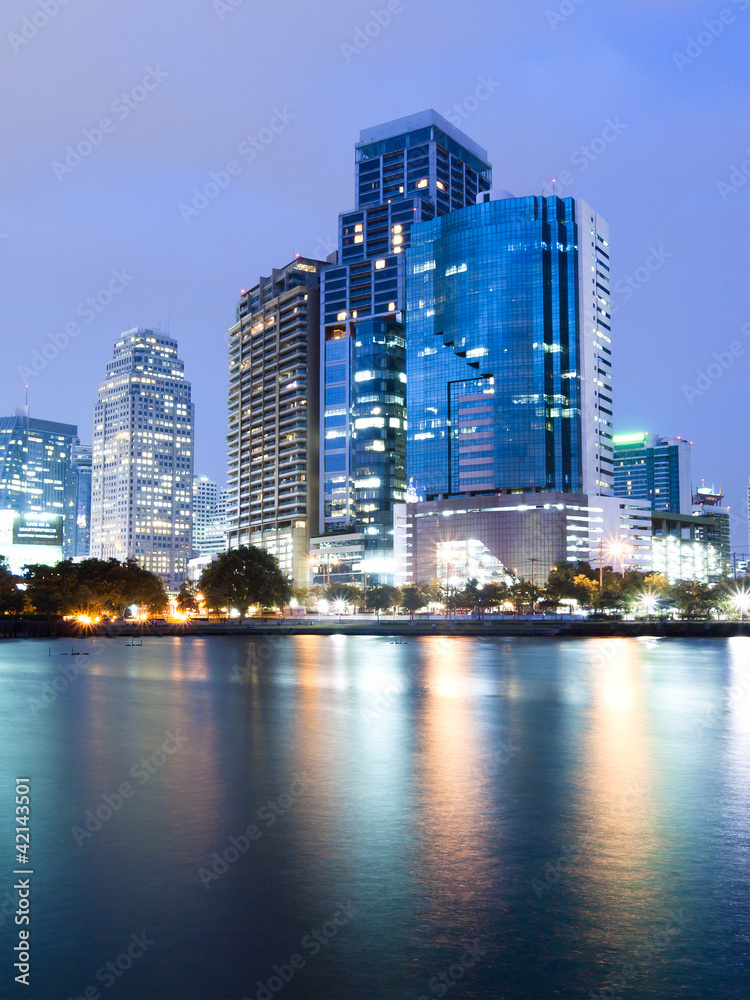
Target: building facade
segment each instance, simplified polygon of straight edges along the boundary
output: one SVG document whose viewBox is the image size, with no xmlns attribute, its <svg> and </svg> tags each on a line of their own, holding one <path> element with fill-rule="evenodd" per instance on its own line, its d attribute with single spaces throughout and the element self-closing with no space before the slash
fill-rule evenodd
<svg viewBox="0 0 750 1000">
<path fill-rule="evenodd" d="M 613 495 L 611 339 L 608 224 L 583 201 L 553 197 L 491 198 L 486 193 L 480 203 L 413 227 L 406 257 L 408 426 L 408 479 L 418 493 L 428 499 L 466 494 L 540 492 Z"/>
<path fill-rule="evenodd" d="M 227 542 L 229 548 L 253 544 L 276 555 L 282 570 L 298 587 L 309 584 L 309 538 L 317 533 L 318 517 L 320 313 L 320 281 L 326 262 L 299 257 L 243 293 L 237 308 L 236 321 L 229 331 L 229 400 Z"/>
<path fill-rule="evenodd" d="M 639 433 L 614 435 L 614 473 L 615 495 L 623 497 L 648 501 L 654 511 L 688 514 L 692 511 L 691 458 L 691 442 L 680 437 L 664 438 L 652 433 Z"/>
<path fill-rule="evenodd" d="M 74 450 L 79 444 L 77 426 L 28 417 L 28 407 L 20 407 L 12 417 L 0 417 L 0 509 L 26 515 L 39 515 L 59 517 L 62 531 L 60 543 L 65 558 L 76 554 L 76 512 L 70 501 L 76 487 L 76 479 L 72 458 Z"/>
<path fill-rule="evenodd" d="M 464 586 L 471 578 L 482 584 L 523 579 L 543 586 L 552 567 L 581 560 L 595 566 L 612 566 L 616 572 L 632 569 L 650 573 L 652 567 L 650 510 L 646 504 L 609 497 L 552 492 L 453 497 L 397 506 L 394 518 L 398 583 L 437 580 L 451 588 Z"/>
<path fill-rule="evenodd" d="M 227 550 L 227 522 L 226 518 L 227 500 L 227 491 L 206 476 L 195 476 L 193 480 L 193 549 L 196 556 L 218 554 Z"/>
<path fill-rule="evenodd" d="M 322 429 L 320 531 L 350 527 L 363 535 L 366 568 L 386 580 L 393 574 L 392 504 L 403 501 L 406 489 L 406 397 L 405 252 L 410 247 L 412 226 L 472 204 L 490 185 L 491 171 L 486 152 L 432 109 L 361 132 L 356 148 L 356 209 L 339 215 L 338 262 L 327 270 L 323 284 L 321 425 Z"/>
<path fill-rule="evenodd" d="M 183 362 L 177 357 L 177 342 L 158 329 L 136 328 L 123 333 L 114 345 L 113 359 L 107 363 L 105 379 L 99 384 L 98 400 L 94 408 L 92 484 L 91 555 L 96 558 L 136 559 L 141 566 L 161 577 L 168 589 L 177 589 L 185 577 L 192 550 L 192 502 L 194 414 L 190 383 L 185 379 Z"/>
<path fill-rule="evenodd" d="M 72 452 L 72 487 L 70 501 L 74 508 L 75 514 L 75 529 L 70 554 L 73 558 L 85 558 L 89 556 L 91 537 L 91 499 L 93 450 L 91 445 L 73 445 Z"/>
</svg>

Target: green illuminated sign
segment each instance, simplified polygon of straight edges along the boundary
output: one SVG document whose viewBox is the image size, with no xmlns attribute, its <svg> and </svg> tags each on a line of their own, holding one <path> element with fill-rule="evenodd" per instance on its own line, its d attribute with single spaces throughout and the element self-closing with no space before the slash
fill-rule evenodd
<svg viewBox="0 0 750 1000">
<path fill-rule="evenodd" d="M 645 433 L 632 433 L 634 434 L 618 435 L 613 435 L 613 442 L 616 444 L 630 444 L 641 443 L 646 440 L 647 434 Z"/>
</svg>

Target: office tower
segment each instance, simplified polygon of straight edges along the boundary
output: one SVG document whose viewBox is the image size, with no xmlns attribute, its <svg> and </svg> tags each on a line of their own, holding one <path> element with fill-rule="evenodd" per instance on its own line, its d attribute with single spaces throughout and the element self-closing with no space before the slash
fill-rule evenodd
<svg viewBox="0 0 750 1000">
<path fill-rule="evenodd" d="M 75 530 L 70 555 L 76 557 L 83 558 L 88 556 L 90 551 L 91 517 L 92 458 L 93 452 L 92 445 L 74 445 L 72 449 L 72 487 L 70 499 L 75 511 Z"/>
<path fill-rule="evenodd" d="M 405 251 L 410 247 L 412 226 L 475 203 L 479 194 L 489 189 L 491 173 L 486 152 L 432 109 L 362 131 L 356 147 L 356 209 L 340 214 L 338 262 L 325 272 L 323 291 L 323 372 L 321 482 L 321 532 L 349 527 L 364 534 L 365 561 L 376 575 L 387 579 L 393 570 L 392 503 L 404 499 L 406 488 L 406 425 Z"/>
<path fill-rule="evenodd" d="M 193 480 L 193 549 L 195 556 L 203 556 L 227 551 L 227 532 L 226 509 L 227 491 L 205 476 L 195 476 Z"/>
<path fill-rule="evenodd" d="M 113 359 L 106 364 L 106 379 L 99 384 L 98 400 L 94 408 L 91 541 L 91 555 L 97 558 L 136 559 L 142 567 L 160 576 L 169 590 L 178 588 L 184 578 L 191 553 L 191 503 L 193 464 L 194 411 L 190 383 L 185 380 L 183 362 L 177 357 L 177 342 L 157 329 L 135 328 L 123 333 L 114 345 Z"/>
<path fill-rule="evenodd" d="M 320 315 L 320 279 L 326 263 L 300 256 L 244 293 L 237 306 L 236 321 L 229 331 L 229 398 L 227 540 L 229 548 L 252 544 L 270 551 L 279 561 L 281 569 L 299 587 L 309 583 L 309 539 L 318 523 L 318 478 Z"/>
<path fill-rule="evenodd" d="M 204 475 L 193 477 L 192 494 L 193 549 L 198 554 L 204 554 L 201 547 L 206 530 L 211 522 L 216 518 L 218 503 L 218 484 Z"/>
<path fill-rule="evenodd" d="M 688 514 L 692 512 L 691 464 L 691 442 L 681 438 L 664 438 L 652 433 L 635 433 L 614 436 L 614 473 L 615 495 L 648 501 L 654 511 Z"/>
<path fill-rule="evenodd" d="M 71 461 L 72 452 L 78 441 L 77 426 L 28 417 L 28 407 L 20 407 L 12 417 L 0 417 L 0 510 L 14 511 L 20 514 L 53 516 L 60 517 L 61 543 L 64 556 L 73 555 L 76 529 L 75 510 L 65 503 L 73 488 L 74 476 Z"/>
<path fill-rule="evenodd" d="M 486 194 L 478 204 L 413 227 L 406 263 L 408 354 L 408 478 L 426 499 L 476 493 L 553 492 L 592 495 L 613 494 L 612 403 L 608 223 L 579 199 L 536 196 L 491 198 Z"/>
</svg>

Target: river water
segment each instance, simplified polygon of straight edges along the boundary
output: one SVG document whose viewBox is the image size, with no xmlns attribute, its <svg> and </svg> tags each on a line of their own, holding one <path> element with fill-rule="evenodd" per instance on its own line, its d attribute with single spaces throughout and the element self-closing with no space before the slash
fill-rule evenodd
<svg viewBox="0 0 750 1000">
<path fill-rule="evenodd" d="M 139 647 L 124 639 L 8 640 L 0 643 L 0 994 L 13 998 L 112 1000 L 363 1000 L 367 998 L 540 1000 L 593 997 L 736 1000 L 750 995 L 750 638 L 690 640 L 413 638 L 302 635 L 263 638 L 145 638 Z M 13 851 L 15 778 L 31 779 L 29 876 Z M 13 921 L 24 879 L 30 882 L 30 986 L 15 982 L 19 925 Z"/>
</svg>

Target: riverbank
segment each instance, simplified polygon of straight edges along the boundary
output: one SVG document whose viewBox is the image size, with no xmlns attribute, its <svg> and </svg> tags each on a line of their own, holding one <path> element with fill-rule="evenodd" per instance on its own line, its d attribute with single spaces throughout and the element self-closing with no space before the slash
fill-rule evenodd
<svg viewBox="0 0 750 1000">
<path fill-rule="evenodd" d="M 0 624 L 0 638 L 72 638 L 84 636 L 129 637 L 277 636 L 299 634 L 327 635 L 342 634 L 401 638 L 432 635 L 478 637 L 548 637 L 565 638 L 606 637 L 668 637 L 721 638 L 750 634 L 750 623 L 734 621 L 663 621 L 573 620 L 558 618 L 467 620 L 390 619 L 378 621 L 358 618 L 318 619 L 291 620 L 172 623 L 112 623 L 83 628 L 75 622 L 9 622 Z"/>
</svg>

